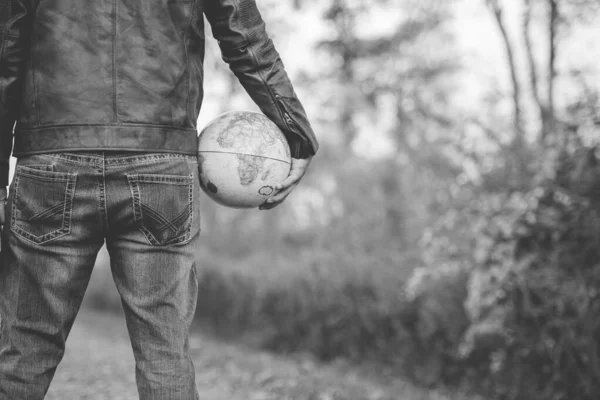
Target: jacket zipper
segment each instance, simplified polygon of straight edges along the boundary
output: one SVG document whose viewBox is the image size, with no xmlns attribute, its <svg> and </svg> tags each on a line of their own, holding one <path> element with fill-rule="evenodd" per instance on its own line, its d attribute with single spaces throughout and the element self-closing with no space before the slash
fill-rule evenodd
<svg viewBox="0 0 600 400">
<path fill-rule="evenodd" d="M 274 94 L 277 100 L 277 104 L 280 112 L 283 116 L 283 119 L 288 130 L 296 134 L 302 138 L 303 139 L 305 138 L 297 131 L 292 127 L 296 125 L 296 123 L 295 122 L 286 111 L 280 96 L 278 94 Z"/>
<path fill-rule="evenodd" d="M 306 136 L 302 134 L 302 130 L 298 128 L 298 124 L 293 120 L 285 108 L 284 102 L 278 94 L 275 94 L 276 102 L 280 112 L 283 116 L 283 120 L 288 130 L 296 135 L 302 142 L 306 142 L 309 140 Z M 290 152 L 291 150 L 293 155 L 297 149 L 292 150 L 290 147 Z"/>
</svg>

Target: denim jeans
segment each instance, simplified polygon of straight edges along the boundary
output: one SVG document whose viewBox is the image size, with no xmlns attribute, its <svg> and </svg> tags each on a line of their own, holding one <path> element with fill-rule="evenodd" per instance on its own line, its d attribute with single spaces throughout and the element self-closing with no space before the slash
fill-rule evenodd
<svg viewBox="0 0 600 400">
<path fill-rule="evenodd" d="M 66 340 L 80 306 L 99 250 L 106 241 L 114 281 L 120 295 L 136 363 L 136 380 L 140 398 L 161 400 L 174 399 L 197 399 L 194 367 L 188 350 L 188 335 L 196 305 L 197 287 L 195 256 L 200 230 L 199 203 L 199 183 L 196 157 L 169 153 L 150 153 L 74 152 L 33 155 L 18 159 L 14 178 L 9 189 L 0 263 L 0 400 L 30 400 L 43 399 L 64 352 Z"/>
</svg>

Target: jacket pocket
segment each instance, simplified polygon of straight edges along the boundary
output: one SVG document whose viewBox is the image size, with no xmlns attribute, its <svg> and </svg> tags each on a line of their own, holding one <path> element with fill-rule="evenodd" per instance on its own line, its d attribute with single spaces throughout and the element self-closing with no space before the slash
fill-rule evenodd
<svg viewBox="0 0 600 400">
<path fill-rule="evenodd" d="M 151 245 L 157 246 L 173 244 L 184 244 L 190 240 L 193 215 L 193 179 L 192 175 L 185 176 L 152 174 L 128 174 L 127 176 L 132 196 L 134 216 L 135 223 Z"/>
<path fill-rule="evenodd" d="M 71 233 L 71 220 L 77 174 L 73 173 L 54 172 L 52 165 L 19 165 L 16 170 L 15 176 L 14 195 L 10 227 L 12 232 L 21 237 L 36 244 L 40 245 Z"/>
</svg>

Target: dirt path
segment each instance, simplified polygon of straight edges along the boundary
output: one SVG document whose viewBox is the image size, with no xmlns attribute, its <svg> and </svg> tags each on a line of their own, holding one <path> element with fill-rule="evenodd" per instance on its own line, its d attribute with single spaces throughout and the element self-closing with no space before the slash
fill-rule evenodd
<svg viewBox="0 0 600 400">
<path fill-rule="evenodd" d="M 355 373 L 320 365 L 308 360 L 293 360 L 275 355 L 217 341 L 195 334 L 190 341 L 197 373 L 197 384 L 201 399 L 206 400 L 451 400 L 462 400 L 462 397 L 450 396 L 415 388 L 407 382 L 379 383 Z M 133 356 L 122 317 L 104 314 L 84 309 L 80 313 L 67 343 L 67 350 L 46 398 L 50 400 L 77 400 L 81 399 L 134 400 L 138 398 L 135 386 Z"/>
</svg>

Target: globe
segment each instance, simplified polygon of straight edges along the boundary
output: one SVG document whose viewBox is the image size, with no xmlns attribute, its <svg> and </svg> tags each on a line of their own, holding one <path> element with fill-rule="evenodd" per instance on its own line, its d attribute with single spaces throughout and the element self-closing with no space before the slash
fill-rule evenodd
<svg viewBox="0 0 600 400">
<path fill-rule="evenodd" d="M 254 208 L 264 203 L 266 199 L 275 193 L 275 186 L 289 176 L 291 165 L 290 148 L 284 135 L 272 121 L 261 113 L 246 111 L 232 111 L 220 115 L 206 125 L 199 134 L 198 143 L 198 164 L 201 188 L 207 196 L 219 204 L 233 208 Z"/>
</svg>

